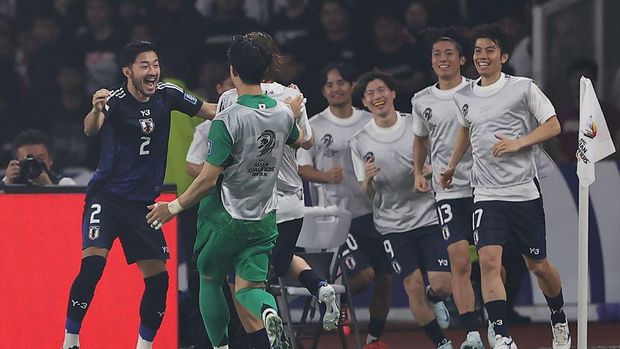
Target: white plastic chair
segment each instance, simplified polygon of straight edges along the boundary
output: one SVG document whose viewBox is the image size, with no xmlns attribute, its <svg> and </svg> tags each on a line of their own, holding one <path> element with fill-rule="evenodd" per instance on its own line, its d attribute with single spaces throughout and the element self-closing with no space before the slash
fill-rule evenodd
<svg viewBox="0 0 620 349">
<path fill-rule="evenodd" d="M 341 247 L 345 242 L 349 232 L 351 221 L 351 214 L 346 210 L 335 206 L 325 207 L 305 207 L 303 225 L 296 246 L 311 251 L 317 251 L 312 253 L 302 253 L 296 254 L 305 259 L 317 274 L 332 284 L 337 295 L 346 294 L 349 306 L 351 326 L 355 338 L 356 348 L 361 349 L 361 343 L 350 290 L 346 287 L 347 279 L 340 257 Z M 315 326 L 307 321 L 314 316 L 316 301 L 308 291 L 295 278 L 283 277 L 279 280 L 279 293 L 282 301 L 280 307 L 292 341 L 293 349 L 297 348 L 297 344 L 294 338 L 295 328 L 304 329 Z M 288 296 L 301 296 L 308 297 L 299 323 L 293 324 L 288 304 L 289 302 Z M 319 323 L 318 329 L 312 337 L 312 348 L 317 348 L 322 327 Z M 346 339 L 340 325 L 339 332 L 343 348 L 347 348 Z M 335 283 L 341 278 L 342 283 Z M 308 337 L 301 336 L 297 339 Z"/>
</svg>

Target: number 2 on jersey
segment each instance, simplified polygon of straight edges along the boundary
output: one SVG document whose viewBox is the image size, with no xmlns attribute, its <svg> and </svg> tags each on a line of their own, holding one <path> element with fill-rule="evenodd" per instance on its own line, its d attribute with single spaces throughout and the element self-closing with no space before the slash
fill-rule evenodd
<svg viewBox="0 0 620 349">
<path fill-rule="evenodd" d="M 95 217 L 97 216 L 96 215 L 100 213 L 102 209 L 102 207 L 100 204 L 94 203 L 96 204 L 92 204 L 91 207 L 93 210 L 90 216 L 89 224 L 95 224 L 100 223 L 100 219 Z"/>
<path fill-rule="evenodd" d="M 139 155 L 147 155 L 151 152 L 145 147 L 149 145 L 151 141 L 151 137 L 144 136 L 140 139 L 143 140 L 143 141 L 140 146 L 139 151 Z"/>
</svg>

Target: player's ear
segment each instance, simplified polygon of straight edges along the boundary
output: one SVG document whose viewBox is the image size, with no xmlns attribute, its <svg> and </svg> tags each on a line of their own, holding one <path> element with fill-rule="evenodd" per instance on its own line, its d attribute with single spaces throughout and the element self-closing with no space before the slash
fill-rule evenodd
<svg viewBox="0 0 620 349">
<path fill-rule="evenodd" d="M 459 61 L 461 66 L 464 66 L 466 62 L 466 57 L 464 56 L 460 56 L 460 57 Z"/>
<path fill-rule="evenodd" d="M 506 62 L 507 62 L 509 58 L 509 54 L 506 52 L 502 52 L 501 57 L 501 62 L 502 64 L 506 64 Z"/>
<path fill-rule="evenodd" d="M 129 78 L 130 76 L 130 72 L 131 72 L 129 68 L 125 66 L 125 67 L 122 68 L 122 72 L 125 77 Z"/>
</svg>

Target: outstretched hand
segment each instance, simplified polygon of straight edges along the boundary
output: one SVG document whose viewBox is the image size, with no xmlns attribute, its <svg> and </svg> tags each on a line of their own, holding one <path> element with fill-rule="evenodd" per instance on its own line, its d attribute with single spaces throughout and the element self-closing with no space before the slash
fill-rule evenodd
<svg viewBox="0 0 620 349">
<path fill-rule="evenodd" d="M 146 207 L 151 210 L 146 216 L 147 222 L 152 228 L 157 230 L 161 228 L 164 224 L 174 218 L 174 215 L 169 212 L 168 206 L 168 202 L 161 202 L 157 202 L 153 204 Z"/>
</svg>

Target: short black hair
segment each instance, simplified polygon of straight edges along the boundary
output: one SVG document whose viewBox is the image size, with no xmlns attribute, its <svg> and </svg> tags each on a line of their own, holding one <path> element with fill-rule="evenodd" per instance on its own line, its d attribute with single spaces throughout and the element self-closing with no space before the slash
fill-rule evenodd
<svg viewBox="0 0 620 349">
<path fill-rule="evenodd" d="M 273 37 L 267 33 L 258 31 L 248 33 L 246 36 L 259 43 L 261 46 L 266 48 L 268 52 L 271 56 L 271 64 L 263 78 L 265 80 L 273 80 L 276 76 L 285 60 L 284 54 L 280 50 L 277 43 Z"/>
<path fill-rule="evenodd" d="M 575 60 L 568 65 L 566 72 L 567 77 L 576 72 L 587 72 L 589 76 L 585 76 L 590 79 L 595 83 L 598 77 L 598 64 L 592 59 L 584 57 L 580 57 Z"/>
<path fill-rule="evenodd" d="M 273 62 L 273 56 L 271 48 L 262 41 L 256 38 L 249 34 L 233 36 L 232 41 L 228 49 L 227 55 L 230 64 L 237 73 L 243 82 L 249 84 L 260 84 L 268 70 L 271 66 Z"/>
<path fill-rule="evenodd" d="M 39 130 L 33 129 L 27 129 L 17 135 L 13 143 L 13 150 L 15 157 L 19 148 L 25 145 L 41 144 L 45 146 L 50 153 L 51 151 L 51 146 L 49 137 L 45 134 Z"/>
<path fill-rule="evenodd" d="M 148 41 L 136 41 L 128 43 L 120 50 L 118 60 L 121 67 L 131 67 L 135 61 L 138 55 L 144 52 L 148 52 L 152 51 L 158 54 L 158 52 L 154 44 Z"/>
<path fill-rule="evenodd" d="M 319 81 L 321 88 L 327 83 L 327 76 L 330 71 L 334 70 L 338 71 L 342 78 L 346 81 L 353 85 L 357 76 L 355 69 L 351 66 L 345 63 L 341 62 L 332 62 L 323 68 L 320 73 Z"/>
<path fill-rule="evenodd" d="M 361 76 L 356 83 L 354 89 L 354 95 L 361 100 L 363 100 L 364 93 L 366 89 L 368 84 L 372 81 L 377 79 L 383 81 L 390 90 L 395 91 L 397 87 L 396 81 L 392 75 L 379 71 L 374 70 L 366 73 Z"/>
<path fill-rule="evenodd" d="M 512 51 L 512 49 L 509 38 L 505 30 L 502 26 L 497 23 L 493 23 L 491 24 L 486 24 L 476 27 L 473 32 L 472 37 L 472 44 L 475 48 L 475 44 L 478 39 L 488 39 L 497 45 L 500 49 L 501 53 L 506 53 L 510 54 Z"/>
<path fill-rule="evenodd" d="M 429 40 L 430 44 L 429 50 L 432 54 L 432 48 L 434 44 L 438 42 L 445 41 L 452 42 L 457 48 L 461 57 L 465 56 L 465 51 L 464 49 L 465 45 L 465 41 L 462 35 L 453 27 L 449 27 L 442 29 L 433 31 L 431 39 Z"/>
</svg>

